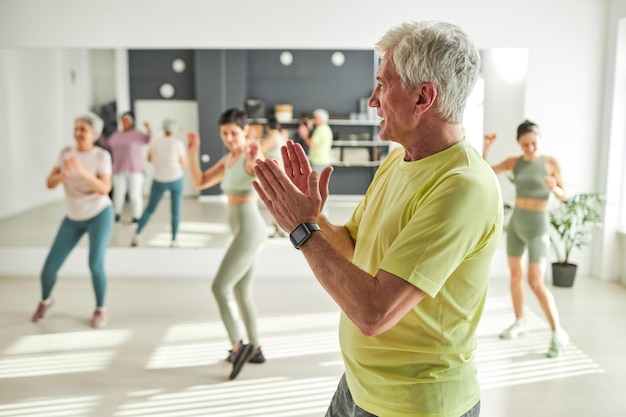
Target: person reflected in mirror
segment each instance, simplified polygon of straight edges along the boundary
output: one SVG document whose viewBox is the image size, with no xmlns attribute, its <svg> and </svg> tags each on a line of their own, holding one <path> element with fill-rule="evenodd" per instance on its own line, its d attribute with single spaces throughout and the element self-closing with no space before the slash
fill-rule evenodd
<svg viewBox="0 0 626 417">
<path fill-rule="evenodd" d="M 265 160 L 259 140 L 247 139 L 249 128 L 246 114 L 242 109 L 232 108 L 221 113 L 218 121 L 220 137 L 228 152 L 206 171 L 202 171 L 199 162 L 200 139 L 197 133 L 188 133 L 188 150 L 190 174 L 194 187 L 199 190 L 209 188 L 219 184 L 227 197 L 228 211 L 228 225 L 233 235 L 213 281 L 212 289 L 232 347 L 227 359 L 232 365 L 231 379 L 235 379 L 246 362 L 263 363 L 265 359 L 261 349 L 257 325 L 256 309 L 252 295 L 255 261 L 267 237 L 267 227 L 259 208 L 257 195 L 252 184 L 255 177 L 254 168 L 255 160 Z M 248 343 L 244 343 L 244 328 Z"/>
<path fill-rule="evenodd" d="M 145 133 L 135 128 L 135 120 L 134 115 L 131 111 L 123 113 L 120 117 L 121 129 L 107 138 L 102 137 L 98 140 L 99 145 L 111 151 L 113 160 L 113 197 L 115 212 L 115 221 L 119 223 L 126 200 L 127 192 L 132 208 L 132 222 L 137 223 L 143 212 L 143 192 L 144 166 L 142 150 L 143 146 L 149 143 L 152 135 L 150 123 L 144 122 Z"/>
<path fill-rule="evenodd" d="M 131 246 L 138 246 L 141 233 L 156 209 L 164 193 L 169 191 L 171 208 L 171 240 L 170 247 L 175 248 L 179 246 L 177 236 L 180 220 L 184 186 L 184 173 L 183 169 L 187 164 L 185 147 L 182 141 L 173 136 L 173 131 L 176 125 L 175 119 L 164 119 L 163 124 L 164 136 L 155 138 L 150 141 L 147 161 L 153 164 L 153 179 L 147 206 L 139 220 L 136 231 L 131 240 Z"/>
<path fill-rule="evenodd" d="M 273 160 L 282 165 L 281 147 L 284 145 L 284 137 L 281 131 L 281 126 L 275 117 L 270 116 L 265 126 L 266 133 L 261 142 L 262 147 L 262 151 L 265 157 Z"/>
<path fill-rule="evenodd" d="M 108 152 L 95 146 L 94 142 L 100 136 L 103 125 L 102 118 L 90 112 L 77 116 L 74 126 L 74 134 L 75 145 L 64 148 L 61 152 L 57 163 L 47 177 L 46 185 L 51 190 L 62 184 L 64 189 L 66 208 L 66 212 L 51 248 L 47 256 L 40 276 L 42 297 L 32 317 L 33 323 L 46 319 L 54 302 L 51 295 L 57 279 L 58 272 L 69 255 L 86 232 L 89 238 L 89 265 L 96 306 L 91 319 L 91 325 L 97 328 L 105 326 L 108 321 L 105 300 L 107 281 L 105 270 L 105 255 L 113 229 L 113 212 L 110 199 L 112 163 Z"/>
<path fill-rule="evenodd" d="M 306 129 L 299 130 L 298 133 L 302 133 L 301 139 L 308 145 L 308 156 L 313 169 L 319 173 L 325 167 L 331 165 L 331 151 L 333 139 L 333 132 L 328 123 L 329 119 L 329 112 L 322 108 L 312 111 L 314 128 L 308 137 Z"/>
<path fill-rule="evenodd" d="M 528 283 L 549 323 L 552 332 L 547 355 L 551 358 L 558 357 L 569 342 L 569 336 L 561 327 L 558 313 L 554 297 L 545 284 L 544 278 L 549 250 L 549 231 L 548 200 L 551 194 L 561 201 L 566 199 L 560 166 L 556 158 L 541 154 L 540 149 L 540 133 L 538 125 L 530 121 L 526 120 L 517 127 L 517 142 L 522 152 L 522 156 L 512 156 L 493 166 L 494 173 L 513 172 L 516 197 L 513 212 L 510 218 L 506 235 L 507 258 L 510 271 L 510 289 L 515 317 L 515 322 L 500 334 L 501 339 L 514 339 L 525 334 L 527 330 L 524 314 L 525 293 L 523 255 L 527 250 L 528 256 L 527 275 Z M 484 137 L 483 157 L 486 161 L 490 150 L 497 138 L 497 133 L 486 133 Z"/>
<path fill-rule="evenodd" d="M 281 148 L 286 142 L 286 140 L 280 124 L 275 117 L 270 116 L 265 127 L 266 133 L 261 143 L 263 153 L 266 159 L 274 160 L 278 166 L 282 166 Z M 274 232 L 268 236 L 272 238 L 281 237 L 285 237 L 287 236 L 286 232 L 281 229 L 273 219 L 271 221 L 274 228 Z"/>
<path fill-rule="evenodd" d="M 314 127 L 313 122 L 309 117 L 301 117 L 298 122 L 298 125 L 296 129 L 296 134 L 294 138 L 294 142 L 300 144 L 303 149 L 307 155 L 309 150 L 308 141 L 312 132 Z"/>
<path fill-rule="evenodd" d="M 340 307 L 339 337 L 345 370 L 327 410 L 326 417 L 404 416 L 478 417 L 480 409 L 480 390 L 475 362 L 476 332 L 487 296 L 490 269 L 502 230 L 503 207 L 497 176 L 465 138 L 460 128 L 466 103 L 480 72 L 480 54 L 470 38 L 457 26 L 441 22 L 410 22 L 390 29 L 374 47 L 381 59 L 376 75 L 376 86 L 367 103 L 380 115 L 380 138 L 398 144 L 381 163 L 365 195 L 344 225 L 333 225 L 323 213 L 332 167 L 326 167 L 319 173 L 311 167 L 301 147 L 290 142 L 283 149 L 284 171 L 267 161 L 257 161 L 255 189 L 283 230 L 291 230 L 290 241 L 302 252 L 318 281 Z"/>
</svg>

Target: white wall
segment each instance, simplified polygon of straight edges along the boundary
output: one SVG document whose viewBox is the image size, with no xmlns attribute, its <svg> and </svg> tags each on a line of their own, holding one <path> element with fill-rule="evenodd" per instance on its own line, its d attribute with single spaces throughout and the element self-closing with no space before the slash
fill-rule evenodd
<svg viewBox="0 0 626 417">
<path fill-rule="evenodd" d="M 626 15 L 624 0 L 530 0 L 514 2 L 495 0 L 444 0 L 436 2 L 428 0 L 349 1 L 318 0 L 303 7 L 286 0 L 271 0 L 261 3 L 251 0 L 241 0 L 234 9 L 230 3 L 199 0 L 146 0 L 94 2 L 74 0 L 0 0 L 0 48 L 28 47 L 71 48 L 155 48 L 172 47 L 207 48 L 332 48 L 369 49 L 389 27 L 406 20 L 446 20 L 460 25 L 472 36 L 480 48 L 515 47 L 529 48 L 529 63 L 525 97 L 524 116 L 539 122 L 546 140 L 544 152 L 560 157 L 566 184 L 574 191 L 594 190 L 597 186 L 601 144 L 607 140 L 603 125 L 606 108 L 602 89 L 607 71 L 610 38 L 616 36 L 615 22 Z M 19 77 L 19 85 L 31 99 L 18 113 L 0 106 L 0 112 L 11 113 L 11 130 L 2 126 L 2 142 L 19 143 L 20 130 L 30 123 L 29 111 L 35 108 L 42 126 L 28 129 L 46 131 L 47 135 L 29 135 L 31 139 L 41 136 L 56 143 L 56 151 L 63 133 L 51 139 L 50 126 L 59 126 L 58 114 L 37 102 L 42 100 L 41 90 L 26 84 L 26 77 Z M 29 188 L 42 179 L 42 173 L 28 173 L 18 164 L 13 188 L 1 188 L 4 197 Z M 17 66 L 26 52 L 2 52 L 4 65 Z M 1 73 L 0 85 L 13 84 L 15 80 Z M 513 142 L 510 148 L 501 151 L 518 152 Z M 3 164 L 2 178 L 7 176 L 7 166 Z M 50 91 L 51 97 L 58 96 L 58 91 Z M 45 92 L 52 87 L 40 84 Z"/>
<path fill-rule="evenodd" d="M 87 52 L 83 50 L 36 49 L 0 49 L 0 170 L 0 194 L 2 198 L 0 206 L 0 219 L 61 198 L 61 189 L 49 191 L 45 186 L 45 180 L 55 163 L 62 147 L 73 144 L 72 134 L 73 118 L 80 112 L 88 109 L 91 102 L 91 77 Z"/>
</svg>

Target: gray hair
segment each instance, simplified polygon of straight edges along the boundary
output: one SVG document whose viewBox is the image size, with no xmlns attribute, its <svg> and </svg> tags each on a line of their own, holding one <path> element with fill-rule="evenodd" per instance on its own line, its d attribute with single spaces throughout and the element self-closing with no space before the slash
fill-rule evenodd
<svg viewBox="0 0 626 417">
<path fill-rule="evenodd" d="M 102 119 L 97 114 L 88 111 L 78 116 L 74 121 L 84 121 L 88 123 L 96 134 L 96 136 L 100 136 L 104 127 L 104 123 Z"/>
<path fill-rule="evenodd" d="M 390 51 L 397 72 L 401 79 L 403 89 L 408 92 L 413 90 L 425 82 L 431 82 L 437 90 L 437 111 L 444 120 L 450 123 L 461 124 L 468 97 L 478 77 L 481 62 L 479 52 L 470 38 L 457 26 L 450 23 L 421 21 L 417 22 L 404 23 L 388 31 L 375 45 L 376 52 L 381 56 Z"/>
<path fill-rule="evenodd" d="M 316 115 L 320 117 L 324 122 L 328 122 L 329 118 L 329 114 L 327 110 L 319 108 L 320 109 L 315 109 L 312 114 L 315 116 Z"/>
<path fill-rule="evenodd" d="M 163 121 L 163 125 L 162 125 L 164 133 L 167 135 L 169 135 L 173 134 L 175 128 L 177 123 L 176 120 L 172 119 L 164 119 Z"/>
</svg>

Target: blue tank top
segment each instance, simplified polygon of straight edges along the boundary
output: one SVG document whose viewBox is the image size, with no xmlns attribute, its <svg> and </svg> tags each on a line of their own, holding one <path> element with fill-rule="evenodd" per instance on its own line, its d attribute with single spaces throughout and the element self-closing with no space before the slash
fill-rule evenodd
<svg viewBox="0 0 626 417">
<path fill-rule="evenodd" d="M 549 198 L 550 192 L 544 181 L 544 177 L 548 175 L 545 166 L 545 157 L 541 156 L 532 161 L 525 161 L 521 156 L 517 161 L 513 169 L 515 188 L 516 186 L 516 197 L 546 200 Z"/>
<path fill-rule="evenodd" d="M 255 177 L 248 174 L 245 169 L 245 155 L 241 154 L 233 166 L 229 167 L 230 160 L 232 156 L 231 154 L 225 161 L 225 170 L 223 178 L 220 185 L 223 192 L 227 194 L 240 195 L 255 195 L 255 190 L 252 184 Z"/>
</svg>

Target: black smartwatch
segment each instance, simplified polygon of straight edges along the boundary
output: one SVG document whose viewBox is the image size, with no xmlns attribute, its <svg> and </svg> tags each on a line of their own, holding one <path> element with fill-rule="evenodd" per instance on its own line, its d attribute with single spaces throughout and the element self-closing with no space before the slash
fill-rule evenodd
<svg viewBox="0 0 626 417">
<path fill-rule="evenodd" d="M 290 238 L 291 242 L 296 249 L 300 249 L 301 246 L 311 237 L 312 233 L 316 231 L 320 231 L 320 227 L 314 223 L 300 223 L 290 234 Z"/>
</svg>

